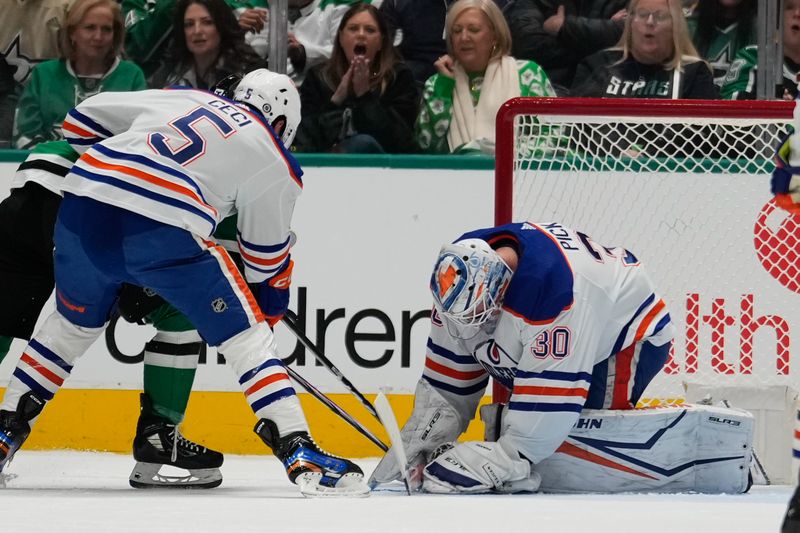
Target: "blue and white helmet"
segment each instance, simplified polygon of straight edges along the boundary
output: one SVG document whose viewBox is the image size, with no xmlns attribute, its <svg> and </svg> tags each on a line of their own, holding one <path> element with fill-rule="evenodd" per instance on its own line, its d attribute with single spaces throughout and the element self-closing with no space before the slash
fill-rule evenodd
<svg viewBox="0 0 800 533">
<path fill-rule="evenodd" d="M 480 239 L 464 239 L 455 243 L 444 245 L 441 249 L 434 268 L 430 284 L 435 306 L 439 313 L 454 325 L 474 329 L 486 323 L 496 316 L 513 273 L 511 269 L 488 243 Z"/>
</svg>

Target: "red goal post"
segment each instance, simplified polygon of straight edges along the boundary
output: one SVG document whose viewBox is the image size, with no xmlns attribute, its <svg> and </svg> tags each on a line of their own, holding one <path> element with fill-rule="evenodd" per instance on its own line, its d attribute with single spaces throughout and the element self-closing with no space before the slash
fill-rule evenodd
<svg viewBox="0 0 800 533">
<path fill-rule="evenodd" d="M 505 103 L 498 112 L 496 126 L 495 224 L 513 221 L 558 221 L 585 232 L 601 244 L 625 246 L 641 258 L 666 302 L 679 332 L 667 367 L 646 393 L 648 403 L 685 401 L 691 387 L 698 395 L 708 387 L 763 387 L 777 385 L 798 389 L 800 337 L 800 311 L 800 224 L 773 207 L 768 189 L 774 149 L 792 119 L 794 102 L 768 101 L 560 98 L 515 98 Z M 507 398 L 496 383 L 494 397 Z"/>
</svg>

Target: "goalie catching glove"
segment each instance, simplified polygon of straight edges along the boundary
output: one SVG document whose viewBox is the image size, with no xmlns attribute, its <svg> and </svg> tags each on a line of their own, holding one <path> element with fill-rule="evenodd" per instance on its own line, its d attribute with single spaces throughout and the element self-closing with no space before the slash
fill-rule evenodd
<svg viewBox="0 0 800 533">
<path fill-rule="evenodd" d="M 457 493 L 478 493 L 497 492 L 502 493 L 533 492 L 537 490 L 541 482 L 540 475 L 531 469 L 532 465 L 505 439 L 501 438 L 498 442 L 481 442 L 449 443 L 442 446 L 438 454 L 424 469 L 423 489 L 427 492 L 448 494 Z"/>
<path fill-rule="evenodd" d="M 790 165 L 791 151 L 791 141 L 793 134 L 783 142 L 776 152 L 775 159 L 775 168 L 772 174 L 771 183 L 771 191 L 775 196 L 775 201 L 778 206 L 794 214 L 800 214 L 800 167 Z"/>
<path fill-rule="evenodd" d="M 420 380 L 415 391 L 415 405 L 411 416 L 401 431 L 402 442 L 409 462 L 407 466 L 409 485 L 412 490 L 420 490 L 422 483 L 422 470 L 430 460 L 433 453 L 440 445 L 455 440 L 466 428 L 466 423 L 451 404 L 425 380 Z M 401 467 L 397 461 L 395 453 L 390 449 L 379 463 L 369 479 L 369 486 L 373 488 L 381 484 L 401 479 Z"/>
<path fill-rule="evenodd" d="M 288 308 L 290 295 L 291 276 L 294 264 L 290 257 L 274 276 L 262 282 L 255 286 L 251 286 L 260 308 L 264 314 L 271 328 L 280 321 Z"/>
</svg>

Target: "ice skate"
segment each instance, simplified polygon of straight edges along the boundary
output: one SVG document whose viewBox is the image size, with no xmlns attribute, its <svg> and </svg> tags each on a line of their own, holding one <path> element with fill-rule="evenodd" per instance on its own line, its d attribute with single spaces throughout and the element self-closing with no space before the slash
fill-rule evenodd
<svg viewBox="0 0 800 533">
<path fill-rule="evenodd" d="M 133 455 L 137 462 L 129 478 L 130 485 L 135 488 L 159 488 L 204 489 L 213 488 L 221 485 L 222 477 L 219 468 L 223 462 L 223 454 L 191 441 L 182 436 L 177 425 L 154 413 L 147 395 L 141 394 L 142 409 L 133 444 Z M 189 471 L 181 476 L 161 470 L 173 470 L 177 469 Z"/>
<path fill-rule="evenodd" d="M 15 453 L 22 445 L 30 434 L 31 430 L 29 422 L 39 414 L 45 405 L 44 401 L 31 390 L 20 398 L 15 411 L 0 410 L 0 484 L 5 485 L 5 481 L 13 477 L 3 471 L 6 465 L 10 463 Z"/>
<path fill-rule="evenodd" d="M 310 497 L 353 496 L 361 497 L 368 496 L 369 489 L 365 482 L 362 470 L 351 461 L 331 455 L 320 449 L 307 432 L 301 430 L 279 438 L 277 426 L 271 420 L 261 419 L 253 429 L 271 449 L 285 467 L 290 480 L 298 486 L 302 495 Z"/>
</svg>

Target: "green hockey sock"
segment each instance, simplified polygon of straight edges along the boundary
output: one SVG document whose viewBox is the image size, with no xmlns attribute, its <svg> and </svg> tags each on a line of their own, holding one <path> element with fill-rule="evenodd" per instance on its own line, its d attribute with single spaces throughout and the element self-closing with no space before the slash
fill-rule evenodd
<svg viewBox="0 0 800 533">
<path fill-rule="evenodd" d="M 154 412 L 176 424 L 183 420 L 195 375 L 202 343 L 196 331 L 178 332 L 169 332 L 159 331 L 153 339 L 145 345 L 144 368 L 144 391 L 151 401 Z"/>
</svg>

